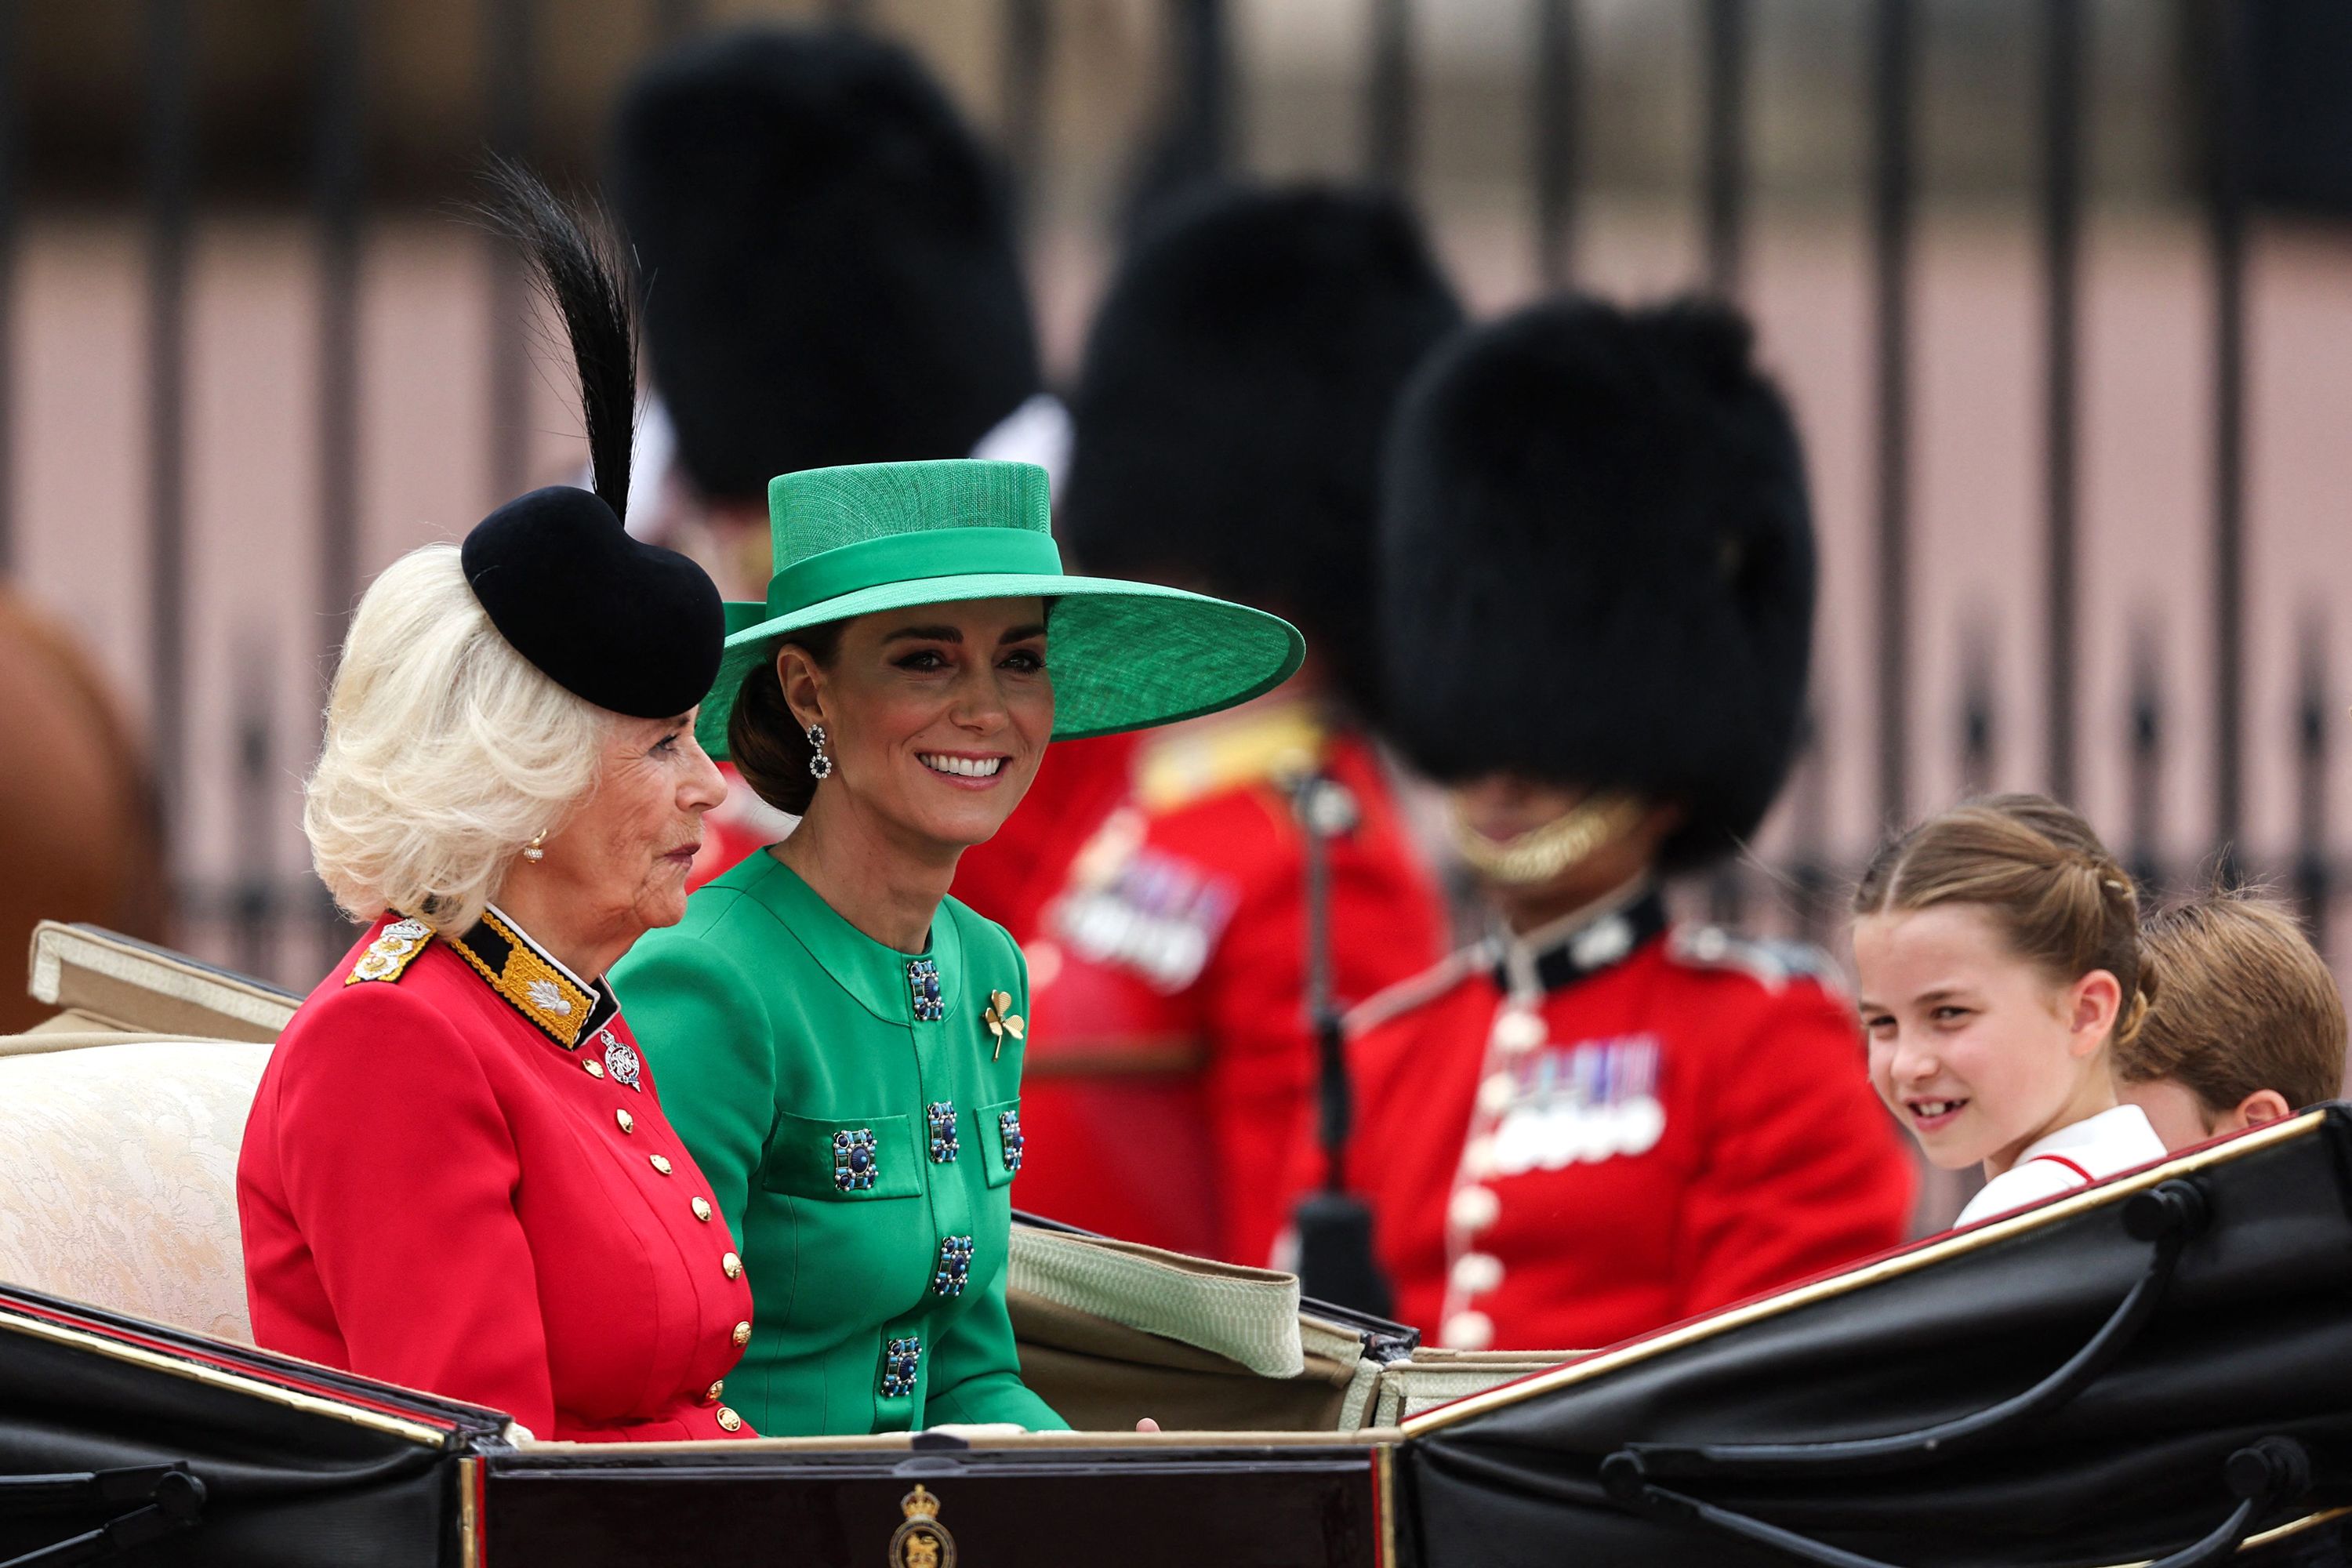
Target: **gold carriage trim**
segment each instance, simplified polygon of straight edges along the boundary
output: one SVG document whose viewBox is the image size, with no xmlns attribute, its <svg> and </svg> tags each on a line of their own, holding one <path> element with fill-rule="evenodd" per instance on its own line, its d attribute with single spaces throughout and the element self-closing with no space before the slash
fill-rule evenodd
<svg viewBox="0 0 2352 1568">
<path fill-rule="evenodd" d="M 566 1049 L 574 1048 L 592 1025 L 609 1016 L 602 997 L 580 984 L 562 964 L 539 948 L 520 929 L 493 908 L 462 936 L 444 936 L 452 949 L 513 1007 Z"/>
<path fill-rule="evenodd" d="M 405 917 L 386 925 L 354 964 L 343 982 L 347 985 L 368 982 L 397 982 L 413 961 L 428 944 L 433 931 L 424 921 Z"/>
</svg>

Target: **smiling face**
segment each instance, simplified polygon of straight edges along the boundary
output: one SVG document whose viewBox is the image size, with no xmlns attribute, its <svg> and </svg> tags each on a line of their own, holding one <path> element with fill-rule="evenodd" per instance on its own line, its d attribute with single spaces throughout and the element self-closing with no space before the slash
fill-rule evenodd
<svg viewBox="0 0 2352 1568">
<path fill-rule="evenodd" d="M 701 816 L 725 798 L 726 786 L 715 765 L 695 741 L 692 712 L 667 720 L 614 717 L 591 794 L 545 842 L 539 862 L 520 861 L 509 870 L 499 901 L 537 935 L 566 933 L 580 951 L 597 951 L 617 942 L 621 949 L 646 930 L 675 924 L 685 914 L 687 877 L 701 838 Z"/>
<path fill-rule="evenodd" d="M 786 645 L 778 655 L 784 694 L 803 724 L 822 724 L 835 772 L 817 788 L 809 818 L 850 823 L 921 848 L 951 855 L 992 837 L 1027 791 L 1054 728 L 1054 691 L 1046 666 L 1046 619 L 1043 600 L 1030 597 L 932 605 L 859 616 L 845 624 L 835 657 L 823 668 L 797 646 Z"/>
<path fill-rule="evenodd" d="M 2121 994 L 2115 975 L 2098 969 L 2068 984 L 2011 952 L 1989 913 L 1979 905 L 1950 901 L 1911 911 L 1863 915 L 1853 934 L 1862 1020 L 1868 1037 L 1870 1076 L 1884 1101 L 1918 1139 L 1930 1163 L 1948 1170 L 1981 1163 L 1990 1177 L 2008 1170 L 2029 1143 L 2116 1104 L 2106 1047 Z"/>
</svg>

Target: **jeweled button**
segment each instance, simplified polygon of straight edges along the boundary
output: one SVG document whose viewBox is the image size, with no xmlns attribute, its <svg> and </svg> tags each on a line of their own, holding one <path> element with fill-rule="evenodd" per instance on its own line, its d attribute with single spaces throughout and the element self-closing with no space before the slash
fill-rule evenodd
<svg viewBox="0 0 2352 1568">
<path fill-rule="evenodd" d="M 656 1153 L 649 1156 L 649 1162 L 654 1169 L 665 1175 L 672 1174 L 672 1163 L 663 1155 Z"/>
<path fill-rule="evenodd" d="M 616 1123 L 623 1133 L 631 1133 L 634 1130 L 634 1121 L 630 1113 L 625 1109 L 616 1109 L 615 1113 Z"/>
<path fill-rule="evenodd" d="M 712 1209 L 708 1201 L 698 1194 L 691 1201 L 692 1211 L 698 1221 L 709 1222 L 712 1215 Z"/>
<path fill-rule="evenodd" d="M 731 1280 L 740 1278 L 742 1272 L 742 1265 L 739 1256 L 730 1249 L 722 1256 L 721 1263 L 722 1270 L 728 1279 Z"/>
<path fill-rule="evenodd" d="M 748 1321 L 738 1321 L 731 1333 L 732 1342 L 739 1347 L 747 1345 L 752 1334 L 752 1325 Z"/>
<path fill-rule="evenodd" d="M 715 1418 L 719 1426 L 730 1434 L 740 1430 L 742 1426 L 741 1417 L 730 1408 L 721 1405 L 717 1410 Z"/>
</svg>

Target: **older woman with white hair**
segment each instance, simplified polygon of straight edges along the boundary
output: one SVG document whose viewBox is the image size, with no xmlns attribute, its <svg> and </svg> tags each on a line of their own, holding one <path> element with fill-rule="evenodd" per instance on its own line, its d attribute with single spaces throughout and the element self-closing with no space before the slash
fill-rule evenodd
<svg viewBox="0 0 2352 1568">
<path fill-rule="evenodd" d="M 509 173 L 501 216 L 529 249 L 572 334 L 595 461 L 596 489 L 542 489 L 499 507 L 458 546 L 425 546 L 385 570 L 361 602 L 338 670 L 304 816 L 318 871 L 342 908 L 369 930 L 300 1007 L 274 1052 L 250 1114 L 237 1184 L 252 1321 L 259 1343 L 311 1361 L 500 1409 L 538 1435 L 579 1441 L 748 1436 L 721 1386 L 751 1336 L 751 1289 L 706 1180 L 668 1123 L 604 973 L 643 931 L 678 921 L 702 816 L 726 792 L 695 737 L 695 708 L 717 671 L 724 624 L 718 593 L 698 566 L 625 535 L 633 342 L 619 267 L 577 221 L 525 176 Z"/>
</svg>

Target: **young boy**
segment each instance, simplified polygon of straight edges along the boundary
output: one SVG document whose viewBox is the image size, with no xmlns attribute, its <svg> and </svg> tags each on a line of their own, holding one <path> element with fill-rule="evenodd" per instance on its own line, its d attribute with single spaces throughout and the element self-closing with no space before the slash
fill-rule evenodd
<svg viewBox="0 0 2352 1568">
<path fill-rule="evenodd" d="M 2169 1152 L 2279 1118 L 2339 1094 L 2343 1085 L 2347 1030 L 2345 1005 L 2327 967 L 2290 913 L 2272 901 L 2215 890 L 2167 911 L 2149 922 L 2143 938 L 2154 993 L 2142 1029 L 2118 1050 L 2116 1062 L 2121 1099 L 2141 1107 Z"/>
</svg>

